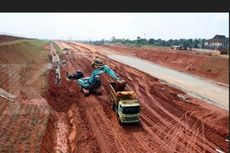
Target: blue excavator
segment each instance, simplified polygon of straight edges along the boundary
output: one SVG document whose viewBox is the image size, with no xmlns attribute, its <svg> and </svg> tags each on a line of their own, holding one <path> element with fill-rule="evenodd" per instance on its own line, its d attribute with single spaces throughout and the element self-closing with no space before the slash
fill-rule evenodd
<svg viewBox="0 0 230 153">
<path fill-rule="evenodd" d="M 74 74 L 69 75 L 67 72 L 67 78 L 70 80 L 77 80 L 77 83 L 80 87 L 81 92 L 83 92 L 85 96 L 89 96 L 92 93 L 96 93 L 97 95 L 101 95 L 101 93 L 98 89 L 100 88 L 101 84 L 101 80 L 99 75 L 103 73 L 105 73 L 109 75 L 114 80 L 115 88 L 118 90 L 124 90 L 124 89 L 126 85 L 125 81 L 118 76 L 110 67 L 106 65 L 103 65 L 99 67 L 93 70 L 93 71 L 89 77 L 84 77 L 84 74 L 79 70 Z"/>
<path fill-rule="evenodd" d="M 105 73 L 109 75 L 114 81 L 109 83 L 109 95 L 111 103 L 111 107 L 116 113 L 117 118 L 120 124 L 121 123 L 137 123 L 141 120 L 139 120 L 140 112 L 140 104 L 138 100 L 134 91 L 126 84 L 124 80 L 119 77 L 111 68 L 103 63 L 98 63 L 97 62 L 95 67 L 95 62 L 92 63 L 93 68 L 95 68 L 89 77 L 84 77 L 83 73 L 82 72 L 78 70 L 76 73 L 71 75 L 67 74 L 68 79 L 71 80 L 77 80 L 77 84 L 79 85 L 81 92 L 83 92 L 85 96 L 89 96 L 90 94 L 95 93 L 101 95 L 101 93 L 99 90 L 101 83 L 100 74 Z"/>
</svg>

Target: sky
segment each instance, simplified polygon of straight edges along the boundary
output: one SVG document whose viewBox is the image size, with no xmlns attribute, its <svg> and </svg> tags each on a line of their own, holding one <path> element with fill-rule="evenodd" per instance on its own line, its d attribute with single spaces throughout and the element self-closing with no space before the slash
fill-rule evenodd
<svg viewBox="0 0 230 153">
<path fill-rule="evenodd" d="M 190 39 L 200 38 L 209 39 L 213 37 L 217 34 L 226 35 L 224 36 L 229 37 L 229 13 L 158 13 L 152 12 L 154 13 L 0 13 L 0 34 L 8 34 L 32 38 L 49 39 L 76 40 L 99 40 L 103 39 L 110 40 L 114 36 L 116 38 L 135 39 L 139 36 L 148 39 L 150 38 L 167 40 L 172 39 Z"/>
</svg>

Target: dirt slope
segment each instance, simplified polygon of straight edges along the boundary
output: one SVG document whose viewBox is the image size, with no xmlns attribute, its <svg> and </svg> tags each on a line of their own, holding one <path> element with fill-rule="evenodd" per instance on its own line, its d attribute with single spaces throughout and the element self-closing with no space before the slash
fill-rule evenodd
<svg viewBox="0 0 230 153">
<path fill-rule="evenodd" d="M 1 64 L 0 71 L 5 76 L 0 78 L 3 89 L 14 94 L 18 97 L 17 101 L 13 102 L 0 98 L 0 152 L 72 152 L 70 153 L 115 152 L 144 152 L 148 153 L 155 152 L 165 153 L 178 152 L 216 152 L 216 148 L 228 153 L 228 143 L 225 139 L 229 133 L 228 124 L 229 115 L 227 111 L 217 108 L 199 100 L 190 97 L 187 102 L 176 97 L 177 93 L 184 94 L 183 92 L 174 88 L 168 86 L 163 82 L 139 71 L 108 59 L 93 50 L 70 43 L 66 44 L 57 42 L 58 47 L 71 47 L 70 54 L 59 56 L 67 61 L 67 66 L 61 69 L 62 77 L 61 84 L 55 85 L 55 72 L 53 68 L 46 72 L 50 46 L 42 42 L 21 41 L 21 43 L 0 47 L 0 60 Z M 111 109 L 111 102 L 109 101 L 108 84 L 112 79 L 105 74 L 102 75 L 102 91 L 103 95 L 99 96 L 93 95 L 86 97 L 81 93 L 75 81 L 67 81 L 65 78 L 66 72 L 74 73 L 77 69 L 81 69 L 87 77 L 92 71 L 91 62 L 92 58 L 97 55 L 102 57 L 101 58 L 125 80 L 137 94 L 142 107 L 140 124 L 126 125 L 119 125 L 116 115 Z M 27 67 L 22 68 L 18 77 L 16 68 L 9 67 L 11 75 L 7 78 L 7 74 L 6 64 L 26 64 Z M 6 81 L 10 78 L 13 81 Z"/>
<path fill-rule="evenodd" d="M 4 43 L 16 40 L 25 39 L 25 38 L 18 37 L 6 35 L 0 35 L 0 44 L 3 43 Z"/>
<path fill-rule="evenodd" d="M 0 45 L 0 87 L 8 92 L 17 96 L 17 99 L 14 101 L 10 101 L 6 99 L 0 98 L 0 125 L 1 123 L 0 132 L 0 152 L 39 152 L 42 141 L 46 131 L 47 127 L 48 120 L 50 116 L 50 107 L 42 96 L 47 84 L 46 80 L 47 76 L 44 72 L 38 73 L 42 67 L 48 62 L 48 56 L 49 50 L 43 49 L 46 42 L 38 41 L 23 40 L 19 41 L 13 42 L 9 44 L 4 44 Z"/>
<path fill-rule="evenodd" d="M 100 47 L 94 46 L 98 49 L 96 50 L 105 49 L 110 49 L 118 52 L 130 54 L 141 58 L 146 59 L 159 64 L 182 71 L 203 77 L 209 79 L 223 83 L 228 84 L 229 82 L 229 75 L 228 77 L 229 69 L 229 59 L 218 56 L 212 56 L 201 54 L 192 53 L 188 51 L 177 51 L 169 49 L 159 48 L 133 48 L 117 45 L 105 45 Z"/>
<path fill-rule="evenodd" d="M 13 93 L 16 93 L 16 90 L 23 90 L 20 85 L 25 85 L 30 78 L 38 72 L 42 70 L 42 68 L 44 68 L 48 61 L 48 58 L 49 50 L 42 50 L 45 46 L 45 42 L 43 41 L 39 41 L 33 40 L 35 41 L 27 40 L 23 40 L 8 44 L 4 44 L 0 46 L 0 73 L 2 74 L 0 77 L 0 88 L 2 88 L 7 91 L 12 90 Z M 37 79 L 32 86 L 37 89 L 41 89 L 44 84 L 44 79 L 38 80 L 40 79 Z M 19 93 L 22 94 L 24 93 Z"/>
</svg>

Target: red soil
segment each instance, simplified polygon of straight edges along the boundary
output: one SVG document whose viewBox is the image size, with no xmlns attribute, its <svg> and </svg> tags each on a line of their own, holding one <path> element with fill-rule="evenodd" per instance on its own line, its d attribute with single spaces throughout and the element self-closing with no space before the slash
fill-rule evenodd
<svg viewBox="0 0 230 153">
<path fill-rule="evenodd" d="M 80 47 L 75 44 L 70 43 L 62 46 L 69 46 L 73 47 L 72 54 L 61 55 L 61 57 L 67 61 L 67 67 L 61 67 L 62 80 L 59 85 L 55 85 L 55 78 L 54 69 L 50 70 L 28 86 L 21 86 L 26 92 L 19 92 L 19 98 L 17 102 L 13 103 L 1 98 L 0 99 L 0 152 L 75 152 L 79 153 L 94 152 L 165 152 L 169 153 L 174 152 L 213 152 L 217 149 L 228 152 L 228 143 L 225 139 L 229 133 L 228 124 L 229 115 L 228 112 L 199 100 L 190 97 L 190 100 L 186 102 L 177 98 L 177 93 L 184 94 L 182 91 L 168 86 L 157 79 L 139 71 L 109 59 L 102 55 L 97 53 L 86 47 Z M 97 54 L 127 82 L 136 93 L 141 104 L 141 124 L 119 125 L 116 115 L 111 109 L 111 103 L 109 99 L 108 85 L 111 80 L 105 73 L 101 75 L 102 79 L 101 96 L 91 95 L 88 97 L 84 97 L 75 81 L 67 81 L 65 78 L 66 72 L 74 73 L 77 69 L 81 69 L 87 77 L 92 71 L 91 61 Z M 40 53 L 38 61 L 33 64 L 24 71 L 20 73 L 25 80 L 21 80 L 22 84 L 34 74 L 38 68 L 48 61 L 47 49 Z M 22 60 L 23 56 L 12 54 L 18 61 L 26 62 L 31 60 Z M 48 84 L 43 83 L 48 78 Z M 5 80 L 2 85 L 5 86 Z M 42 96 L 46 96 L 44 100 Z"/>
<path fill-rule="evenodd" d="M 50 107 L 42 96 L 45 88 L 46 88 L 46 74 L 38 75 L 36 79 L 28 84 L 25 84 L 33 77 L 36 72 L 48 62 L 47 57 L 49 51 L 43 49 L 43 45 L 41 44 L 40 48 L 36 48 L 29 42 L 17 42 L 10 44 L 4 44 L 0 45 L 0 88 L 1 88 L 17 96 L 17 98 L 14 102 L 4 99 L 0 97 L 0 125 L 1 123 L 0 132 L 0 152 L 39 152 L 43 138 L 45 134 L 47 127 L 48 120 L 50 116 Z M 39 55 L 29 52 L 31 48 L 35 52 L 33 49 L 39 50 Z M 35 54 L 36 58 L 33 58 Z"/>
<path fill-rule="evenodd" d="M 144 48 L 132 47 L 134 48 L 117 45 L 103 45 L 99 47 L 95 46 L 98 50 L 105 48 L 103 49 L 109 49 L 118 52 L 122 53 L 129 54 L 145 59 L 152 61 L 152 62 L 160 64 L 174 69 L 203 77 L 208 79 L 227 84 L 229 83 L 229 58 L 225 58 L 220 56 L 211 56 L 204 54 L 199 54 L 187 51 L 183 51 L 160 48 Z"/>
<path fill-rule="evenodd" d="M 141 118 L 141 124 L 127 125 L 119 125 L 115 113 L 111 110 L 108 92 L 108 84 L 111 79 L 106 75 L 102 74 L 102 85 L 101 90 L 103 95 L 99 96 L 93 95 L 86 97 L 80 92 L 77 84 L 73 81 L 68 81 L 63 78 L 60 85 L 55 85 L 55 76 L 53 70 L 49 72 L 49 87 L 47 95 L 48 102 L 56 112 L 64 113 L 65 123 L 62 127 L 66 127 L 67 132 L 67 136 L 58 136 L 65 139 L 63 141 L 71 152 L 149 152 L 214 152 L 217 148 L 226 152 L 228 151 L 228 142 L 224 141 L 228 133 L 228 112 L 196 99 L 192 98 L 187 102 L 181 100 L 175 95 L 179 93 L 184 94 L 183 92 L 159 82 L 159 80 L 141 72 L 111 60 L 107 59 L 102 55 L 98 55 L 128 83 L 137 94 L 142 107 Z M 66 72 L 73 72 L 78 69 L 82 70 L 87 77 L 92 71 L 91 62 L 93 55 L 91 51 L 82 47 L 69 43 L 70 47 L 76 47 L 72 54 L 63 56 L 69 66 L 62 68 L 62 76 L 65 76 Z M 60 151 L 64 149 L 62 146 L 59 146 Z"/>
</svg>

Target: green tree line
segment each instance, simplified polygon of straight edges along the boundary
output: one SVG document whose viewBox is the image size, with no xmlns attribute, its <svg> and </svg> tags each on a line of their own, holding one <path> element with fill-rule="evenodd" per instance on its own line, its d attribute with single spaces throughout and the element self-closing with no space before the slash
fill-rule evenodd
<svg viewBox="0 0 230 153">
<path fill-rule="evenodd" d="M 111 43 L 129 44 L 133 44 L 138 46 L 147 45 L 163 46 L 167 46 L 169 47 L 173 45 L 176 46 L 182 46 L 184 48 L 204 48 L 204 45 L 205 39 L 172 39 L 168 40 L 156 39 L 153 38 L 147 39 L 139 37 L 136 37 L 138 38 L 134 40 L 124 39 L 116 39 L 114 36 L 111 40 Z"/>
<path fill-rule="evenodd" d="M 90 43 L 99 44 L 111 43 L 116 44 L 130 45 L 137 46 L 149 45 L 158 46 L 164 46 L 168 47 L 173 46 L 180 46 L 184 48 L 204 48 L 204 45 L 205 39 L 173 39 L 167 40 L 157 39 L 151 38 L 149 39 L 138 37 L 137 38 L 133 40 L 127 39 L 121 38 L 123 39 L 112 37 L 112 39 L 110 40 L 105 40 L 103 39 L 99 41 L 90 42 Z"/>
</svg>

